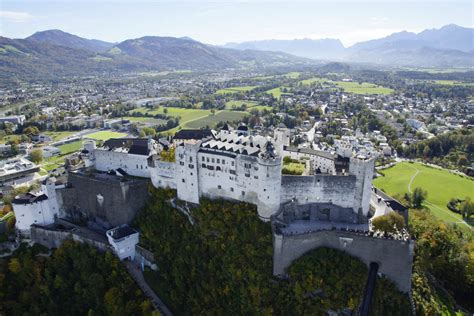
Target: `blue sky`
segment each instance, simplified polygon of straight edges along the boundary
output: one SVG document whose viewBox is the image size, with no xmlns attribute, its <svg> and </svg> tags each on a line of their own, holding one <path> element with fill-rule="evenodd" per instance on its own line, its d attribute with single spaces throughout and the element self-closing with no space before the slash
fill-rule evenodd
<svg viewBox="0 0 474 316">
<path fill-rule="evenodd" d="M 452 23 L 469 27 L 473 27 L 473 5 L 471 0 L 449 1 L 385 1 L 381 0 L 359 1 L 277 1 L 249 0 L 245 1 L 225 0 L 211 2 L 207 1 L 156 1 L 68 0 L 45 1 L 39 0 L 0 0 L 0 35 L 13 38 L 23 38 L 37 31 L 49 29 L 58 29 L 88 38 L 94 38 L 115 42 L 147 35 L 166 36 L 187 36 L 206 43 L 217 44 L 265 39 L 322 38 L 339 38 L 347 46 L 359 41 L 379 38 L 403 30 L 418 32 L 427 28 L 436 28 Z"/>
</svg>

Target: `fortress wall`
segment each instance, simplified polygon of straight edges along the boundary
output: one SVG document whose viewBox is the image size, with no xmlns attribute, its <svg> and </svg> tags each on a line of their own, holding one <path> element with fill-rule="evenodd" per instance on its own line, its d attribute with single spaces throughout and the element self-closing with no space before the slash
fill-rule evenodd
<svg viewBox="0 0 474 316">
<path fill-rule="evenodd" d="M 176 162 L 169 162 L 156 160 L 154 163 L 156 167 L 150 168 L 150 172 L 151 180 L 153 184 L 156 188 L 169 188 L 176 189 Z"/>
<path fill-rule="evenodd" d="M 318 174 L 310 176 L 301 176 L 283 175 L 281 182 L 281 198 L 280 202 L 283 203 L 290 201 L 295 197 L 298 204 L 321 203 L 332 203 L 344 208 L 353 208 L 356 214 L 361 206 L 356 203 L 355 195 L 357 180 L 355 176 L 351 175 L 324 175 Z"/>
<path fill-rule="evenodd" d="M 339 231 L 321 231 L 296 235 L 283 235 L 274 233 L 273 238 L 273 246 L 274 250 L 273 259 L 273 275 L 282 275 L 286 273 L 286 269 L 297 259 L 312 250 L 321 247 L 325 247 L 337 249 L 345 252 L 354 257 L 359 259 L 368 265 L 372 262 L 377 262 L 379 265 L 379 272 L 386 276 L 396 284 L 400 291 L 405 292 L 409 292 L 411 285 L 414 241 L 405 241 L 375 238 L 368 236 L 347 232 Z"/>
<path fill-rule="evenodd" d="M 68 239 L 76 241 L 83 243 L 87 243 L 93 246 L 102 251 L 110 250 L 109 246 L 107 243 L 96 240 L 90 239 L 83 236 L 80 236 L 71 231 L 67 231 L 53 230 L 38 226 L 31 226 L 31 240 L 48 248 L 56 248 L 60 247 L 63 242 Z"/>
<path fill-rule="evenodd" d="M 126 171 L 129 175 L 147 178 L 150 178 L 150 171 L 148 167 L 148 162 L 147 160 L 148 156 L 142 155 L 129 154 L 125 152 L 118 152 L 99 149 L 94 150 L 95 160 L 95 168 L 100 171 L 104 171 L 106 172 L 110 170 L 115 169 L 121 168 Z"/>
<path fill-rule="evenodd" d="M 107 221 L 111 227 L 131 223 L 138 211 L 144 206 L 148 196 L 148 181 L 135 179 L 123 182 L 118 179 L 104 179 L 80 174 L 70 173 L 68 181 L 73 187 L 58 190 L 66 214 L 71 215 L 76 210 L 86 213 L 91 220 L 97 218 Z"/>
</svg>

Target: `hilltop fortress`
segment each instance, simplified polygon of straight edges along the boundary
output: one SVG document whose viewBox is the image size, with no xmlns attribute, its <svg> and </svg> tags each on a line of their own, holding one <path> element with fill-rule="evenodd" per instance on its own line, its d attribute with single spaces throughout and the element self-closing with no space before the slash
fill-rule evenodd
<svg viewBox="0 0 474 316">
<path fill-rule="evenodd" d="M 335 154 L 313 150 L 300 150 L 289 146 L 289 137 L 284 137 L 288 131 L 277 130 L 275 140 L 269 137 L 248 135 L 246 131 L 236 131 L 222 130 L 209 137 L 184 141 L 176 145 L 176 162 L 164 162 L 157 156 L 153 156 L 149 164 L 152 183 L 156 187 L 177 189 L 178 199 L 198 204 L 201 196 L 213 198 L 227 198 L 255 204 L 261 219 L 267 220 L 279 211 L 280 205 L 290 201 L 295 201 L 299 204 L 317 204 L 322 207 L 314 209 L 315 214 L 325 214 L 327 219 L 352 223 L 368 223 L 369 204 L 374 164 L 374 157 L 352 156 L 352 151 Z M 306 160 L 308 173 L 302 176 L 282 175 L 282 159 L 283 155 Z"/>
<path fill-rule="evenodd" d="M 157 188 L 176 188 L 178 199 L 187 202 L 190 206 L 199 204 L 201 197 L 231 199 L 256 205 L 260 220 L 271 222 L 273 233 L 273 274 L 284 275 L 291 262 L 313 249 L 320 247 L 330 247 L 344 251 L 358 258 L 395 282 L 402 292 L 410 291 L 414 243 L 406 231 L 388 236 L 371 231 L 371 218 L 396 211 L 408 219 L 406 208 L 395 200 L 372 188 L 375 156 L 369 152 L 359 151 L 343 140 L 330 150 L 291 147 L 290 142 L 290 130 L 283 127 L 275 129 L 273 136 L 251 135 L 246 126 L 242 125 L 233 131 L 226 126 L 219 131 L 201 130 L 180 130 L 171 141 L 156 141 L 149 138 L 128 138 L 107 140 L 100 148 L 92 141 L 85 141 L 81 155 L 86 167 L 82 170 L 70 172 L 68 182 L 60 187 L 45 186 L 41 194 L 20 197 L 13 202 L 14 211 L 24 217 L 18 222 L 18 227 L 26 236 L 31 225 L 36 237 L 42 226 L 51 225 L 59 219 L 83 219 L 90 225 L 103 231 L 130 223 L 147 199 L 147 178 Z M 301 175 L 289 174 L 285 168 L 293 162 L 305 168 Z M 45 218 L 36 216 L 35 212 L 43 210 L 49 205 L 54 205 Z M 175 155 L 161 155 L 164 149 Z M 38 206 L 39 201 L 45 205 Z"/>
</svg>

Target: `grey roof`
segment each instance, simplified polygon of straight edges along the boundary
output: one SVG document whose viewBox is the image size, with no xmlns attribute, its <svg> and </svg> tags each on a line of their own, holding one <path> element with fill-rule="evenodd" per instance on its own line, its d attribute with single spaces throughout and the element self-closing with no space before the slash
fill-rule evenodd
<svg viewBox="0 0 474 316">
<path fill-rule="evenodd" d="M 303 153 L 303 154 L 314 155 L 319 156 L 328 159 L 335 160 L 337 157 L 337 155 L 331 153 L 326 151 L 321 151 L 308 148 L 300 148 L 288 146 L 284 146 L 284 151 Z"/>
<path fill-rule="evenodd" d="M 234 133 L 223 133 L 221 132 L 215 136 L 215 139 L 211 139 L 203 142 L 201 145 L 201 149 L 212 149 L 224 151 L 233 153 L 238 154 L 242 154 L 252 156 L 257 156 L 264 149 L 266 144 L 269 140 L 267 138 L 259 135 L 255 136 L 246 136 L 238 135 Z"/>
</svg>

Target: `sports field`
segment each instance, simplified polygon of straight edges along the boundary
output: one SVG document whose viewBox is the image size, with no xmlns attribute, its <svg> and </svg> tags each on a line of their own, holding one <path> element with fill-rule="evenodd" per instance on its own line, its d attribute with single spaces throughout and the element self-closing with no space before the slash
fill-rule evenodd
<svg viewBox="0 0 474 316">
<path fill-rule="evenodd" d="M 127 134 L 125 133 L 116 132 L 112 131 L 100 131 L 98 132 L 86 135 L 85 138 L 95 139 L 96 140 L 100 140 L 104 141 L 113 138 L 119 138 L 127 136 Z"/>
<path fill-rule="evenodd" d="M 474 200 L 474 181 L 466 177 L 451 173 L 447 170 L 428 166 L 418 163 L 400 162 L 394 166 L 382 171 L 385 175 L 374 180 L 373 183 L 375 187 L 382 189 L 390 195 L 398 194 L 402 194 L 413 191 L 416 187 L 420 187 L 427 191 L 428 195 L 425 204 L 433 213 L 437 217 L 448 222 L 454 222 L 462 225 L 467 226 L 460 215 L 449 210 L 446 206 L 448 202 L 451 198 L 458 198 L 463 199 L 467 196 Z"/>
<path fill-rule="evenodd" d="M 234 87 L 222 89 L 216 91 L 215 94 L 231 94 L 243 92 L 250 91 L 256 88 L 258 86 L 243 86 L 239 87 Z"/>
<path fill-rule="evenodd" d="M 71 136 L 78 132 L 70 131 L 65 131 L 59 132 L 47 131 L 42 133 L 44 134 L 51 137 L 53 141 L 59 141 L 63 139 Z"/>
<path fill-rule="evenodd" d="M 360 84 L 356 82 L 335 81 L 333 82 L 339 87 L 343 89 L 344 91 L 356 94 L 389 94 L 393 92 L 394 90 L 392 89 L 370 83 L 364 82 Z"/>
</svg>

